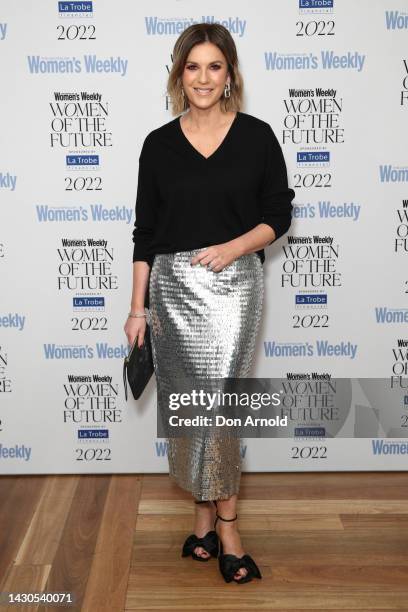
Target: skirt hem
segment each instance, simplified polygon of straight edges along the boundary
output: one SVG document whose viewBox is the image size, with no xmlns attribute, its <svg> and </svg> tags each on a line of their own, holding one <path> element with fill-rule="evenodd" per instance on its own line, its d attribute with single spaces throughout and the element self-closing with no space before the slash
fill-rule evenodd
<svg viewBox="0 0 408 612">
<path fill-rule="evenodd" d="M 227 500 L 233 495 L 238 495 L 239 491 L 239 482 L 238 487 L 234 487 L 229 495 L 224 493 L 221 497 L 219 493 L 215 493 L 208 497 L 203 497 L 200 493 L 200 488 L 189 487 L 186 482 L 178 478 L 173 474 L 169 472 L 169 478 L 182 489 L 191 493 L 196 500 L 203 501 L 222 500 Z"/>
</svg>

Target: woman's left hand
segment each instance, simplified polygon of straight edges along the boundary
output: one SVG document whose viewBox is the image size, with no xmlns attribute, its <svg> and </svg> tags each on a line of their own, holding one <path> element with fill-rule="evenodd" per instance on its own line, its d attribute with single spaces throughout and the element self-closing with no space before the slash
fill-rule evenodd
<svg viewBox="0 0 408 612">
<path fill-rule="evenodd" d="M 222 270 L 234 261 L 241 255 L 236 246 L 230 243 L 225 243 L 221 244 L 215 245 L 206 248 L 192 258 L 191 263 L 192 265 L 199 264 L 203 266 L 207 266 L 211 271 L 218 272 Z"/>
</svg>

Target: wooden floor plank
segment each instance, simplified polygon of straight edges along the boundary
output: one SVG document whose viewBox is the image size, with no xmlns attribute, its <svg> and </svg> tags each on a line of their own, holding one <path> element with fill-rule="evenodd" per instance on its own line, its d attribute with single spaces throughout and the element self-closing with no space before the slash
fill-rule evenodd
<svg viewBox="0 0 408 612">
<path fill-rule="evenodd" d="M 406 610 L 406 603 L 408 595 L 408 590 L 397 592 L 376 592 L 374 597 L 371 589 L 352 592 L 340 588 L 323 590 L 319 589 L 304 589 L 300 592 L 293 592 L 291 588 L 285 591 L 275 592 L 263 589 L 259 584 L 252 581 L 244 585 L 228 584 L 217 587 L 213 586 L 208 588 L 198 586 L 183 588 L 182 593 L 176 590 L 162 589 L 159 585 L 153 593 L 151 589 L 139 590 L 136 595 L 129 592 L 125 610 L 127 611 L 143 609 L 148 610 L 195 610 L 198 604 L 205 601 L 207 610 L 229 610 L 233 609 L 242 611 L 269 610 L 290 610 L 297 608 L 304 611 L 316 608 L 322 612 L 330 610 L 340 610 L 349 612 L 366 608 L 372 612 L 380 609 L 389 610 Z"/>
<path fill-rule="evenodd" d="M 51 565 L 32 565 L 26 564 L 24 565 L 13 565 L 7 576 L 2 591 L 10 593 L 27 593 L 40 592 L 44 591 L 51 567 Z M 37 612 L 38 608 L 38 604 L 19 606 L 17 604 L 1 607 L 2 612 L 15 612 L 19 608 L 25 612 Z"/>
<path fill-rule="evenodd" d="M 406 472 L 393 472 L 375 471 L 373 472 L 283 472 L 243 473 L 240 489 L 240 499 L 254 499 L 258 500 L 283 499 L 305 500 L 316 499 L 371 499 L 375 491 L 374 498 L 378 500 L 399 499 L 408 499 L 407 476 Z M 167 474 L 147 474 L 143 484 L 143 499 L 192 500 L 191 494 L 178 488 Z"/>
<path fill-rule="evenodd" d="M 400 514 L 394 513 L 390 514 L 384 513 L 374 514 L 376 515 L 360 513 L 362 514 L 351 514 L 340 514 L 339 519 L 341 522 L 344 529 L 359 529 L 363 528 L 375 530 L 377 529 L 404 530 L 408 529 L 408 514 Z"/>
<path fill-rule="evenodd" d="M 402 566 L 394 565 L 385 566 L 377 565 L 370 565 L 368 558 L 366 563 L 356 564 L 328 565 L 324 562 L 305 565 L 276 563 L 266 564 L 258 563 L 262 574 L 262 590 L 273 592 L 287 591 L 289 586 L 294 592 L 312 588 L 323 589 L 342 588 L 349 591 L 371 589 L 376 592 L 390 588 L 394 591 L 406 592 L 408 583 L 408 564 Z M 142 564 L 135 563 L 132 567 L 132 573 L 129 580 L 129 590 L 136 592 L 150 588 L 154 591 L 158 584 L 160 588 L 179 589 L 181 595 L 184 589 L 197 585 L 201 587 L 221 586 L 225 583 L 219 573 L 217 561 L 212 558 L 208 563 L 204 564 L 189 561 L 190 565 L 183 560 L 178 565 L 177 571 L 167 571 L 168 566 L 164 562 L 143 568 Z"/>
<path fill-rule="evenodd" d="M 100 528 L 86 590 L 81 610 L 85 612 L 110 612 L 124 609 L 128 583 L 130 564 L 142 479 L 141 477 L 127 476 L 118 477 L 114 475 L 111 480 Z"/>
<path fill-rule="evenodd" d="M 241 514 L 239 518 L 240 529 L 246 531 L 291 531 L 320 530 L 336 531 L 344 529 L 343 523 L 339 516 L 334 514 L 328 515 L 321 514 L 309 515 L 284 514 L 278 515 L 251 515 Z M 156 514 L 139 514 L 136 527 L 136 532 L 143 531 L 153 532 L 160 531 L 174 531 L 185 533 L 192 530 L 193 526 L 193 512 L 189 514 L 168 514 L 164 515 Z M 408 522 L 408 514 L 406 517 Z"/>
<path fill-rule="evenodd" d="M 15 561 L 16 565 L 51 565 L 53 561 L 66 520 L 80 477 L 71 475 L 62 477 L 52 476 L 46 479 L 41 497 L 18 552 Z"/>
<path fill-rule="evenodd" d="M 82 475 L 77 486 L 55 555 L 52 567 L 44 590 L 55 592 L 67 592 L 74 593 L 76 600 L 81 603 L 84 596 L 95 548 L 111 477 L 104 475 Z M 39 612 L 49 612 L 46 606 L 39 606 Z"/>
<path fill-rule="evenodd" d="M 404 514 L 408 515 L 408 503 L 403 499 L 379 500 L 375 499 L 356 499 L 290 500 L 260 500 L 256 499 L 248 500 L 238 500 L 237 507 L 238 516 L 245 514 L 257 515 L 292 514 L 310 515 L 323 514 L 356 514 L 360 513 L 369 514 Z M 164 498 L 156 500 L 140 500 L 139 510 L 140 514 L 158 514 L 162 515 L 175 514 L 194 514 L 194 507 L 191 501 L 185 500 L 168 500 Z"/>
<path fill-rule="evenodd" d="M 4 591 L 4 581 L 8 579 L 8 573 L 13 565 L 31 522 L 47 481 L 42 476 L 17 476 L 13 478 L 9 477 L 1 478 L 3 495 L 0 506 L 0 591 Z"/>
</svg>

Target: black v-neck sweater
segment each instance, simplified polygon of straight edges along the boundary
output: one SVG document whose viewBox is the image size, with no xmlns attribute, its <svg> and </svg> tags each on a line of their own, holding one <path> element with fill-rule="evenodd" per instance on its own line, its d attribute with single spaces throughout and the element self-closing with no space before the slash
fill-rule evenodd
<svg viewBox="0 0 408 612">
<path fill-rule="evenodd" d="M 287 231 L 291 223 L 292 200 L 295 194 L 288 186 L 286 167 L 281 147 L 270 125 L 254 116 L 238 111 L 222 143 L 207 159 L 191 144 L 182 130 L 179 117 L 150 132 L 144 141 L 139 160 L 139 170 L 133 236 L 134 247 L 133 261 L 146 261 L 151 267 L 156 254 L 191 250 L 227 242 L 247 232 L 260 223 L 266 223 L 274 229 L 277 239 Z M 257 252 L 263 264 L 265 257 L 263 249 Z"/>
</svg>

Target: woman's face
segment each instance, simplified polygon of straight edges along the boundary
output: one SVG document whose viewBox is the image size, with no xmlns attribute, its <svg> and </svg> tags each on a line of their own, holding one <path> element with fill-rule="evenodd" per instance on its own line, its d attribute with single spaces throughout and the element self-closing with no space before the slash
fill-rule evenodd
<svg viewBox="0 0 408 612">
<path fill-rule="evenodd" d="M 194 45 L 187 58 L 182 77 L 182 83 L 185 94 L 191 105 L 201 109 L 205 109 L 210 107 L 217 103 L 222 96 L 226 82 L 230 82 L 226 58 L 217 46 L 209 42 Z"/>
</svg>

